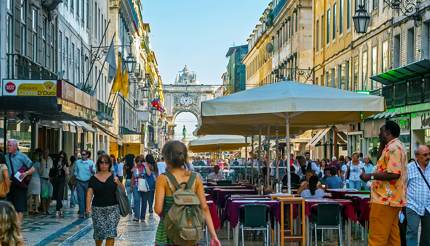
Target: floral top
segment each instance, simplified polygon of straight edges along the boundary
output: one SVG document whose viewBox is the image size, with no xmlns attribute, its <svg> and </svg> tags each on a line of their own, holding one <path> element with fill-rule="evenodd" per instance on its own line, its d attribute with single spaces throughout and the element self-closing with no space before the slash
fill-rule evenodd
<svg viewBox="0 0 430 246">
<path fill-rule="evenodd" d="M 399 179 L 388 181 L 375 180 L 372 182 L 371 197 L 371 202 L 374 203 L 396 207 L 404 207 L 406 204 L 406 187 L 407 167 L 406 154 L 403 145 L 398 138 L 395 138 L 386 145 L 379 160 L 378 160 L 375 172 L 383 173 L 384 172 L 392 173 L 401 175 Z"/>
</svg>

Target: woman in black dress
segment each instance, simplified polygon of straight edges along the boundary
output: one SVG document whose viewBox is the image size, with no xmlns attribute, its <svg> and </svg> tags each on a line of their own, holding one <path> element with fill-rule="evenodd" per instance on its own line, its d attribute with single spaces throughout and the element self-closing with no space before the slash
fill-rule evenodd
<svg viewBox="0 0 430 246">
<path fill-rule="evenodd" d="M 54 160 L 54 165 L 51 170 L 50 172 L 50 176 L 53 187 L 53 199 L 56 200 L 56 215 L 60 217 L 63 217 L 64 215 L 62 210 L 63 206 L 64 191 L 66 182 L 66 177 L 69 173 L 68 168 L 67 156 L 65 152 L 64 151 L 60 151 L 58 155 Z"/>
<path fill-rule="evenodd" d="M 118 178 L 111 172 L 112 166 L 112 160 L 108 155 L 104 154 L 99 156 L 96 165 L 97 169 L 97 173 L 90 178 L 88 188 L 86 200 L 87 213 L 92 213 L 92 216 L 94 232 L 93 237 L 96 243 L 96 246 L 101 246 L 106 239 L 106 246 L 113 246 L 115 237 L 117 236 L 117 228 L 120 218 L 120 213 L 118 203 L 115 194 L 116 187 L 118 186 L 125 191 L 125 188 Z"/>
</svg>

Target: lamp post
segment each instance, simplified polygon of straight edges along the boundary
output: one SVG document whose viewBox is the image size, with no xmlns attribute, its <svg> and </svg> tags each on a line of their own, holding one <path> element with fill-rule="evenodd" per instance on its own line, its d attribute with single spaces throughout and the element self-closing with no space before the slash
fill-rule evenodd
<svg viewBox="0 0 430 246">
<path fill-rule="evenodd" d="M 370 20 L 370 16 L 366 9 L 363 0 L 359 5 L 354 16 L 352 17 L 353 19 L 354 24 L 356 32 L 359 33 L 366 33 L 369 25 Z"/>
<path fill-rule="evenodd" d="M 125 62 L 127 66 L 127 69 L 129 73 L 133 73 L 135 71 L 136 65 L 136 58 L 131 54 L 129 54 L 126 59 Z"/>
</svg>

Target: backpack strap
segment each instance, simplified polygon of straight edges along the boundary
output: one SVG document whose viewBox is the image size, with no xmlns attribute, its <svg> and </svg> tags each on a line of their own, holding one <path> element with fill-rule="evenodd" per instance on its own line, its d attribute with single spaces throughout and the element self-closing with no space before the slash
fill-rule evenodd
<svg viewBox="0 0 430 246">
<path fill-rule="evenodd" d="M 192 172 L 190 177 L 186 185 L 186 188 L 184 189 L 191 189 L 194 184 L 196 176 L 196 173 L 194 172 Z"/>
<path fill-rule="evenodd" d="M 163 174 L 165 174 L 170 182 L 175 188 L 176 190 L 180 189 L 180 186 L 175 177 L 170 172 L 166 172 Z"/>
</svg>

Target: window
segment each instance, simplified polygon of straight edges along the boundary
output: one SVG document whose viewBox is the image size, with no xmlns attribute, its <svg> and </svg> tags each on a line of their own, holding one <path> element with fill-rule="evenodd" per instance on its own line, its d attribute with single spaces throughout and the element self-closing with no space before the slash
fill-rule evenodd
<svg viewBox="0 0 430 246">
<path fill-rule="evenodd" d="M 76 72 L 77 76 L 76 77 L 77 83 L 81 83 L 80 72 L 80 50 L 81 49 L 77 48 L 76 53 Z"/>
<path fill-rule="evenodd" d="M 97 11 L 97 4 L 95 1 L 94 6 L 94 17 L 93 15 L 94 21 L 94 35 L 97 39 L 98 35 L 98 24 L 97 20 L 98 22 Z"/>
<path fill-rule="evenodd" d="M 411 63 L 414 62 L 415 54 L 415 35 L 414 28 L 409 28 L 407 32 L 407 63 Z"/>
<path fill-rule="evenodd" d="M 422 59 L 426 58 L 430 58 L 430 22 L 426 22 L 423 24 L 422 31 Z"/>
<path fill-rule="evenodd" d="M 89 7 L 90 1 L 88 0 L 86 2 L 86 26 L 88 30 L 90 27 L 90 20 L 89 15 L 90 7 L 89 9 L 90 5 Z"/>
<path fill-rule="evenodd" d="M 85 24 L 85 7 L 84 0 L 81 0 L 81 18 L 82 28 Z"/>
<path fill-rule="evenodd" d="M 79 21 L 80 13 L 80 0 L 76 0 L 76 16 Z"/>
<path fill-rule="evenodd" d="M 42 35 L 43 49 L 46 53 L 43 56 L 44 58 L 43 65 L 45 65 L 46 67 L 48 55 L 47 54 L 47 39 L 46 41 L 47 35 L 47 30 L 48 26 L 47 19 L 45 18 L 43 18 L 42 25 Z"/>
<path fill-rule="evenodd" d="M 323 48 L 324 46 L 324 22 L 325 24 L 324 19 L 324 15 L 322 15 L 321 20 L 321 29 L 320 27 L 321 33 L 321 38 L 320 47 Z"/>
<path fill-rule="evenodd" d="M 344 13 L 343 5 L 343 1 L 345 0 L 339 0 L 339 33 L 342 34 L 343 32 L 343 11 Z"/>
<path fill-rule="evenodd" d="M 335 39 L 336 37 L 337 25 L 336 27 L 337 21 L 337 8 L 336 8 L 337 6 L 335 2 L 333 5 L 333 24 L 332 39 Z"/>
<path fill-rule="evenodd" d="M 68 6 L 68 1 L 70 0 L 63 0 L 63 5 L 67 10 Z M 73 1 L 74 0 L 72 0 L 72 1 Z"/>
<path fill-rule="evenodd" d="M 298 15 L 296 10 L 295 15 L 295 30 L 297 33 L 298 29 Z"/>
<path fill-rule="evenodd" d="M 361 90 L 362 88 L 363 87 L 359 86 L 359 57 L 357 56 L 356 55 L 353 59 L 353 88 L 350 89 L 355 90 Z"/>
<path fill-rule="evenodd" d="M 343 70 L 342 75 L 344 76 L 342 80 L 343 80 L 345 85 L 343 89 L 348 90 L 350 89 L 350 71 L 349 73 L 350 62 L 348 61 L 347 60 L 343 66 Z"/>
<path fill-rule="evenodd" d="M 70 11 L 72 14 L 73 16 L 74 12 L 74 1 L 76 0 L 70 0 Z"/>
<path fill-rule="evenodd" d="M 335 68 L 332 68 L 331 71 L 331 84 L 330 82 L 331 87 L 335 87 Z"/>
<path fill-rule="evenodd" d="M 63 66 L 64 58 L 63 41 L 63 35 L 61 31 L 59 31 L 58 38 L 58 48 L 60 56 L 60 62 L 57 64 L 59 65 L 58 70 L 59 73 L 63 73 Z M 62 77 L 64 77 L 64 74 L 62 74 Z"/>
<path fill-rule="evenodd" d="M 71 65 L 72 79 L 72 83 L 75 84 L 76 84 L 75 71 L 75 55 L 74 53 L 75 49 L 75 45 L 72 41 L 71 46 Z"/>
<path fill-rule="evenodd" d="M 382 72 L 384 72 L 388 70 L 389 66 L 389 55 L 388 42 L 387 40 L 382 43 Z"/>
<path fill-rule="evenodd" d="M 320 39 L 319 34 L 319 30 L 320 26 L 319 24 L 319 20 L 317 20 L 316 23 L 316 35 L 315 33 L 316 37 L 316 43 L 315 41 L 316 45 L 316 51 L 320 50 L 319 49 L 319 44 L 320 42 L 319 37 Z"/>
<path fill-rule="evenodd" d="M 12 10 L 12 1 L 14 0 L 6 0 L 6 4 L 7 10 Z"/>
<path fill-rule="evenodd" d="M 337 80 L 335 85 L 335 89 L 336 88 L 342 89 L 343 84 L 342 75 L 342 65 L 340 65 L 342 64 L 338 65 L 337 70 Z"/>
<path fill-rule="evenodd" d="M 38 12 L 36 8 L 34 6 L 32 9 L 32 58 L 34 62 L 37 62 L 37 47 L 38 49 L 37 42 L 37 28 Z"/>
<path fill-rule="evenodd" d="M 346 20 L 347 25 L 347 29 L 350 29 L 351 12 L 351 0 L 346 0 L 347 4 L 347 22 Z"/>
<path fill-rule="evenodd" d="M 372 69 L 371 74 L 372 76 L 377 74 L 377 66 L 378 62 L 377 57 L 378 55 L 377 50 L 377 46 L 373 46 L 375 47 L 372 47 L 372 59 L 371 63 L 372 65 Z"/>
<path fill-rule="evenodd" d="M 325 74 L 326 75 L 325 78 L 325 86 L 327 86 L 328 88 L 329 84 L 329 71 L 327 70 Z"/>
<path fill-rule="evenodd" d="M 27 15 L 27 11 L 26 0 L 21 0 L 20 7 L 20 12 L 21 30 L 21 54 L 25 56 L 27 55 L 27 49 L 26 51 L 27 43 L 26 45 L 27 40 L 26 21 Z"/>
<path fill-rule="evenodd" d="M 368 59 L 367 55 L 367 51 L 364 51 L 362 54 L 362 86 L 363 90 L 370 90 L 370 88 L 367 83 L 368 79 L 367 64 L 368 66 L 367 59 Z"/>
<path fill-rule="evenodd" d="M 69 38 L 67 37 L 65 37 L 65 53 L 64 51 L 65 57 L 65 63 L 66 65 L 65 76 L 69 81 L 70 83 L 69 76 L 70 75 L 69 66 L 70 61 L 69 58 L 70 57 L 69 54 L 70 54 L 69 51 Z"/>
<path fill-rule="evenodd" d="M 372 7 L 374 11 L 378 10 L 379 6 L 379 0 L 372 0 Z"/>
<path fill-rule="evenodd" d="M 393 67 L 396 68 L 400 66 L 400 46 L 401 48 L 400 41 L 400 34 L 398 34 L 394 36 L 393 47 Z"/>
<path fill-rule="evenodd" d="M 326 21 L 326 43 L 328 44 L 330 40 L 330 24 L 331 18 L 330 18 L 331 16 L 330 9 L 327 10 Z"/>
</svg>

